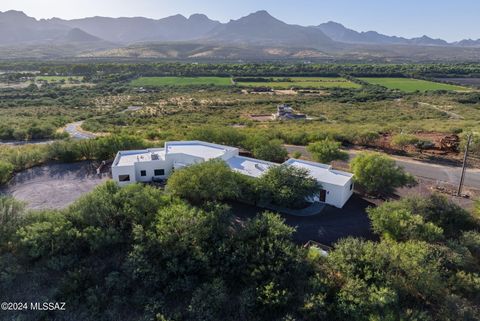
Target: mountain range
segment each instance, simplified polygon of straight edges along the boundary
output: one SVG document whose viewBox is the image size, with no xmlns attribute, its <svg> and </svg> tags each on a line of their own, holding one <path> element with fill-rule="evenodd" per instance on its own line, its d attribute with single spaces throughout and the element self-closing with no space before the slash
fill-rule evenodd
<svg viewBox="0 0 480 321">
<path fill-rule="evenodd" d="M 224 23 L 212 20 L 202 14 L 194 14 L 187 18 L 181 15 L 176 15 L 157 20 L 142 17 L 120 18 L 97 17 L 69 20 L 55 18 L 38 20 L 18 11 L 0 12 L 0 54 L 15 57 L 41 53 L 43 48 L 49 48 L 48 53 L 40 57 L 47 57 L 52 54 L 52 48 L 58 48 L 57 56 L 62 56 L 62 47 L 66 47 L 65 56 L 100 57 L 125 57 L 190 58 L 226 58 L 241 59 L 243 54 L 264 58 L 274 57 L 307 58 L 346 56 L 353 54 L 369 57 L 408 57 L 409 50 L 420 56 L 437 52 L 439 56 L 458 56 L 470 59 L 480 52 L 480 40 L 465 40 L 449 43 L 441 39 L 433 39 L 427 36 L 409 39 L 403 37 L 389 36 L 374 31 L 358 32 L 335 22 L 323 23 L 317 26 L 304 26 L 287 24 L 273 17 L 266 11 L 258 11 L 242 18 Z M 24 48 L 36 48 L 28 51 Z"/>
</svg>

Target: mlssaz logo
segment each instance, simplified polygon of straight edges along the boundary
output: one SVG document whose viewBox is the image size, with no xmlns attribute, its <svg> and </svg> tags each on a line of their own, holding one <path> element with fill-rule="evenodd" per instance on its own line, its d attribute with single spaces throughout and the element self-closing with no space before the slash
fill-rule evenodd
<svg viewBox="0 0 480 321">
<path fill-rule="evenodd" d="M 31 302 L 30 310 L 43 311 L 65 311 L 65 302 Z"/>
</svg>

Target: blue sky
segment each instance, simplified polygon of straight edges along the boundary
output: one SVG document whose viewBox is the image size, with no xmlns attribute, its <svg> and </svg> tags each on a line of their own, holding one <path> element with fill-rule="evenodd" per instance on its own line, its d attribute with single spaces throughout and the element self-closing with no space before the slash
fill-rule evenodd
<svg viewBox="0 0 480 321">
<path fill-rule="evenodd" d="M 439 37 L 451 41 L 467 38 L 480 39 L 480 1 L 476 0 L 289 0 L 239 0 L 235 1 L 225 0 L 131 0 L 0 0 L 0 12 L 12 9 L 25 11 L 28 15 L 38 18 L 60 17 L 69 19 L 95 15 L 115 17 L 124 16 L 144 16 L 154 18 L 160 18 L 178 13 L 188 16 L 193 13 L 203 13 L 214 19 L 225 22 L 231 19 L 236 19 L 249 13 L 260 10 L 267 10 L 274 16 L 288 23 L 307 25 L 315 25 L 331 20 L 339 22 L 353 29 L 361 31 L 375 30 L 386 34 L 413 37 L 425 34 L 435 38 Z"/>
</svg>

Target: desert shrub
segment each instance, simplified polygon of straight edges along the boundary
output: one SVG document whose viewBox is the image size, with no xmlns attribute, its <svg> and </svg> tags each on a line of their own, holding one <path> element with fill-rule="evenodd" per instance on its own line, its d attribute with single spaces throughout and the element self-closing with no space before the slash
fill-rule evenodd
<svg viewBox="0 0 480 321">
<path fill-rule="evenodd" d="M 356 183 L 363 187 L 367 193 L 376 194 L 388 194 L 393 192 L 396 188 L 406 186 L 415 182 L 415 179 L 409 174 L 404 171 L 403 168 L 397 166 L 394 160 L 388 157 L 378 153 L 373 153 L 365 152 L 359 154 L 352 160 L 351 165 L 352 172 L 354 173 Z"/>
<path fill-rule="evenodd" d="M 327 138 L 327 139 L 314 143 L 308 144 L 307 150 L 311 153 L 314 160 L 321 163 L 329 163 L 335 160 L 348 160 L 348 153 L 344 152 L 340 150 L 341 143 L 331 140 Z"/>
</svg>

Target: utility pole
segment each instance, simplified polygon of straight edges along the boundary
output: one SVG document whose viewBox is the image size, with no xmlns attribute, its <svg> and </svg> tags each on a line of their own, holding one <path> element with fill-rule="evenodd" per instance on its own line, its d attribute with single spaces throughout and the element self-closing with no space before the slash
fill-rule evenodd
<svg viewBox="0 0 480 321">
<path fill-rule="evenodd" d="M 471 142 L 472 136 L 471 133 L 468 137 L 467 143 L 465 148 L 465 152 L 463 162 L 462 172 L 460 182 L 458 187 L 457 196 L 461 196 L 462 189 L 464 181 L 465 174 L 467 165 L 467 162 L 470 144 Z"/>
</svg>

